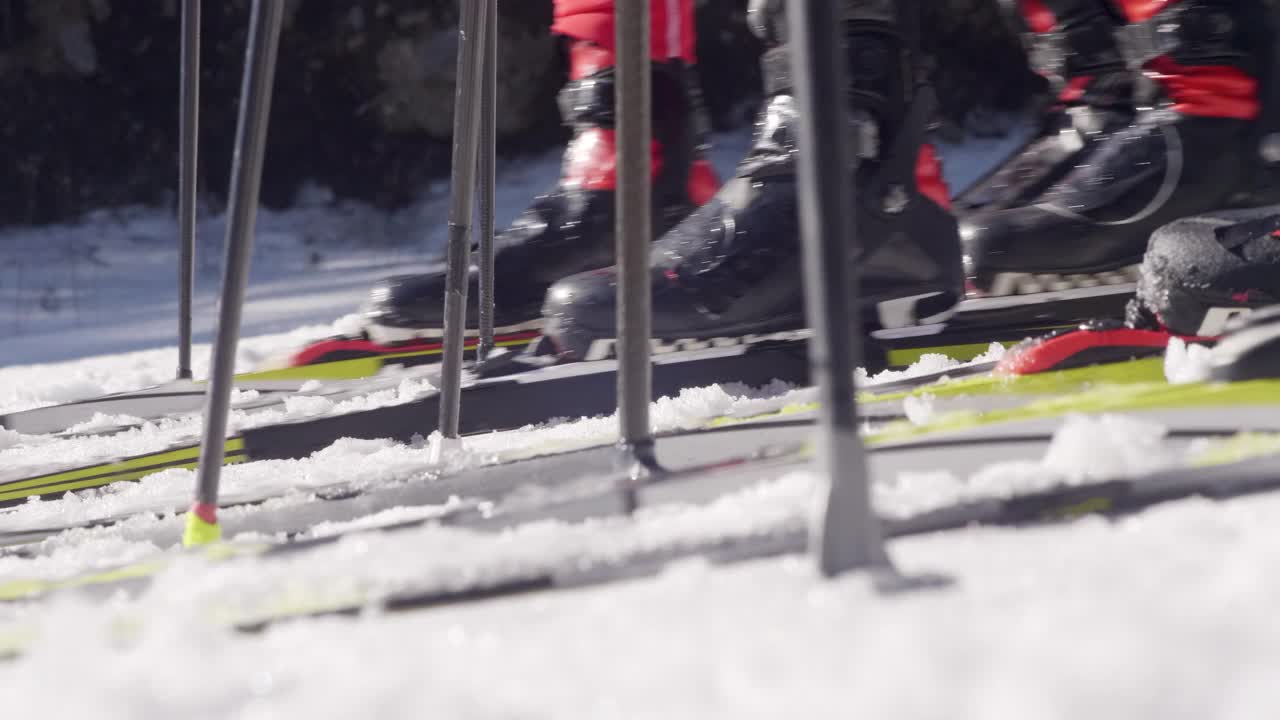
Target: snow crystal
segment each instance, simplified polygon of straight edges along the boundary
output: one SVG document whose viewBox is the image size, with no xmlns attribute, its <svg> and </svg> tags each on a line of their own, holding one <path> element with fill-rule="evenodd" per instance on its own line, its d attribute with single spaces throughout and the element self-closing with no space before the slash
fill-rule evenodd
<svg viewBox="0 0 1280 720">
<path fill-rule="evenodd" d="M 237 387 L 233 387 L 230 396 L 230 405 L 235 405 L 247 403 L 255 401 L 259 399 L 261 395 L 260 391 L 253 389 L 242 389 Z"/>
<path fill-rule="evenodd" d="M 24 436 L 19 432 L 7 429 L 0 425 L 0 450 L 10 447 L 16 446 L 24 442 Z"/>
<path fill-rule="evenodd" d="M 335 404 L 332 400 L 322 397 L 302 395 L 293 395 L 284 398 L 285 411 L 288 415 L 299 417 L 321 415 L 333 410 Z"/>
<path fill-rule="evenodd" d="M 322 522 L 313 526 L 305 533 L 305 537 L 320 538 L 352 533 L 363 530 L 372 530 L 396 524 L 437 518 L 461 506 L 460 502 L 436 506 L 408 507 L 398 507 L 367 515 L 355 520 L 339 522 Z"/>
<path fill-rule="evenodd" d="M 1175 337 L 1170 339 L 1165 352 L 1164 369 L 1166 379 L 1173 384 L 1185 384 L 1205 381 L 1209 378 L 1212 352 L 1208 346 L 1187 342 Z"/>
<path fill-rule="evenodd" d="M 362 314 L 356 313 L 349 313 L 338 318 L 331 326 L 331 333 L 336 336 L 357 336 L 364 330 L 365 320 Z"/>
<path fill-rule="evenodd" d="M 1072 415 L 1065 418 L 1061 426 L 1055 433 L 1044 458 L 1044 467 L 1054 470 L 1070 481 L 1082 481 L 1134 475 L 1164 468 L 1178 461 L 1180 456 L 1164 446 L 1168 430 L 1160 424 L 1128 416 L 1107 414 L 1099 417 Z"/>
<path fill-rule="evenodd" d="M 915 425 L 920 426 L 928 424 L 935 414 L 934 396 L 926 393 L 921 395 L 912 395 L 903 399 L 903 410 L 909 421 Z"/>
<path fill-rule="evenodd" d="M 1182 460 L 1184 451 L 1167 444 L 1167 429 L 1158 424 L 1124 415 L 1072 415 L 1063 420 L 1040 458 L 1008 459 L 992 462 L 966 478 L 947 470 L 901 472 L 895 477 L 877 482 L 873 489 L 877 507 L 886 514 L 897 517 L 933 510 L 957 502 L 965 502 L 994 497 L 1005 498 L 1018 494 L 1045 490 L 1065 484 L 1076 484 L 1137 475 L 1166 468 Z"/>
<path fill-rule="evenodd" d="M 106 430 L 143 424 L 144 419 L 125 414 L 113 415 L 96 412 L 90 419 L 70 427 L 65 432 L 69 434 L 75 434 L 88 433 L 101 430 Z"/>
<path fill-rule="evenodd" d="M 922 376 L 943 373 L 947 371 L 998 361 L 1006 353 L 1006 349 L 1000 342 L 992 342 L 984 353 L 969 361 L 960 361 L 939 353 L 926 353 L 908 368 L 899 371 L 885 370 L 870 377 L 864 368 L 858 368 L 855 372 L 855 378 L 859 385 L 863 386 L 895 382 Z"/>
</svg>

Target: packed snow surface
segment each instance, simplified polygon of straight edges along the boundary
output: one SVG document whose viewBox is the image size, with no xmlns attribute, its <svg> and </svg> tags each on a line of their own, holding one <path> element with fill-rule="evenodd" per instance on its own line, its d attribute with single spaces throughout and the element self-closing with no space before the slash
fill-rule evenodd
<svg viewBox="0 0 1280 720">
<path fill-rule="evenodd" d="M 209 608 L 242 610 L 268 603 L 282 589 L 330 598 L 362 588 L 375 595 L 410 583 L 439 587 L 528 573 L 551 564 L 605 561 L 657 545 L 795 529 L 805 522 L 812 479 L 794 473 L 704 506 L 644 512 L 634 521 L 606 520 L 580 525 L 541 523 L 490 536 L 443 528 L 351 536 L 316 553 L 270 562 L 243 560 L 212 565 L 192 558 L 174 565 L 145 590 L 94 601 L 75 595 L 8 613 L 38 633 L 31 653 L 0 670 L 7 708 L 27 716 L 349 717 L 354 714 L 415 718 L 425 710 L 446 717 L 901 717 L 906 718 L 1265 717 L 1273 696 L 1269 670 L 1280 657 L 1272 600 L 1280 582 L 1261 569 L 1280 547 L 1273 523 L 1280 501 L 1271 496 L 1225 503 L 1186 501 L 1116 522 L 1088 518 L 1067 527 L 1020 530 L 978 529 L 896 541 L 891 550 L 906 575 L 943 575 L 950 583 L 904 594 L 880 594 L 863 576 L 823 582 L 802 556 L 715 570 L 697 560 L 676 564 L 654 580 L 399 615 L 371 611 L 358 618 L 302 620 L 245 636 L 207 624 Z M 135 558 L 142 554 L 103 538 L 101 550 Z M 1124 429 L 1104 422 L 1088 431 L 1094 436 Z M 71 675 L 77 682 L 52 692 L 52 679 Z"/>
</svg>

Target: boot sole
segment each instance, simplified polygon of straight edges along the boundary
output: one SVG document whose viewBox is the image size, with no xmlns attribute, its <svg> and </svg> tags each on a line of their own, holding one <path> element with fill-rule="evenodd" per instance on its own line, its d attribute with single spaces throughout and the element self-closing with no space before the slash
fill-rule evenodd
<svg viewBox="0 0 1280 720">
<path fill-rule="evenodd" d="M 883 299 L 867 298 L 862 299 L 862 318 L 866 332 L 886 327 L 896 329 L 921 325 L 935 325 L 946 322 L 955 311 L 957 297 L 953 291 L 935 290 L 908 296 L 882 296 Z M 767 342 L 805 339 L 812 336 L 812 331 L 797 324 L 789 325 L 782 324 L 773 326 L 727 328 L 715 334 L 698 334 L 688 337 L 660 335 L 651 339 L 651 350 L 655 356 L 683 351 L 751 345 Z M 601 331 L 588 331 L 589 338 L 580 340 L 569 338 L 567 343 L 558 343 L 562 353 L 568 349 L 568 358 L 584 361 L 616 359 L 616 338 L 604 336 Z M 581 352 L 568 348 L 579 348 L 586 344 Z"/>
<path fill-rule="evenodd" d="M 1135 287 L 1139 277 L 1140 264 L 1132 264 L 1115 269 L 1098 272 L 1089 272 L 1062 274 L 1050 273 L 998 273 L 994 275 L 988 289 L 969 292 L 971 298 L 985 298 L 1019 296 L 1080 289 L 1107 287 L 1112 288 L 1128 285 Z"/>
<path fill-rule="evenodd" d="M 383 345 L 391 345 L 422 340 L 442 341 L 444 334 L 443 328 L 407 328 L 371 323 L 365 327 L 365 333 L 372 342 Z M 511 335 L 541 330 L 543 323 L 541 317 L 513 324 L 495 326 L 495 335 Z M 463 334 L 467 338 L 477 338 L 479 333 L 477 328 L 468 327 Z"/>
</svg>

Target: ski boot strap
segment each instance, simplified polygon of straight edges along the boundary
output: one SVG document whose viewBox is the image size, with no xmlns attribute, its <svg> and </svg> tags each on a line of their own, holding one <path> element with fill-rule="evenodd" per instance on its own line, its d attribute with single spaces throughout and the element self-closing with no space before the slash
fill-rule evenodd
<svg viewBox="0 0 1280 720">
<path fill-rule="evenodd" d="M 652 132 L 654 140 L 660 142 L 663 154 L 670 159 L 658 168 L 658 186 L 667 188 L 678 195 L 684 195 L 691 161 L 695 154 L 709 147 L 709 126 L 694 72 L 680 59 L 651 63 L 653 117 Z M 557 100 L 563 121 L 569 127 L 614 129 L 616 125 L 615 94 L 616 81 L 615 68 L 609 67 L 583 78 L 567 83 L 558 94 Z"/>
<path fill-rule="evenodd" d="M 928 84 L 922 81 L 931 73 L 919 48 L 918 6 L 911 0 L 844 0 L 842 18 L 851 59 L 849 103 L 853 110 L 849 127 L 852 136 L 850 147 L 857 159 L 878 160 L 883 153 L 881 136 L 885 131 L 896 136 L 914 107 L 918 88 Z M 766 96 L 775 98 L 793 95 L 793 79 L 788 46 L 784 43 L 767 49 L 760 59 Z M 752 29 L 767 42 L 781 40 L 785 31 L 782 3 L 775 0 L 752 0 Z"/>
<path fill-rule="evenodd" d="M 1030 66 L 1051 83 L 1056 93 L 1060 93 L 1070 80 L 1084 76 L 1098 75 L 1125 70 L 1125 60 L 1117 46 L 1114 21 L 1106 14 L 1100 11 L 1071 20 L 1049 32 L 1028 32 L 1021 34 Z"/>
<path fill-rule="evenodd" d="M 1230 65 L 1249 61 L 1254 52 L 1249 46 L 1248 35 L 1251 30 L 1241 16 L 1239 0 L 1189 0 L 1181 3 L 1170 5 L 1145 21 L 1129 23 L 1114 29 L 1116 43 L 1127 67 L 1136 73 L 1153 60 L 1166 55 L 1185 65 L 1223 64 Z"/>
<path fill-rule="evenodd" d="M 1265 8 L 1255 18 L 1269 26 L 1265 36 L 1272 39 L 1265 47 L 1252 47 L 1248 36 L 1259 29 L 1250 27 L 1250 16 L 1241 12 L 1241 0 L 1188 0 L 1167 7 L 1146 21 L 1133 23 L 1115 29 L 1116 42 L 1127 68 L 1138 74 L 1139 84 L 1136 94 L 1137 100 L 1152 103 L 1159 101 L 1160 90 L 1155 82 L 1141 74 L 1141 69 L 1156 58 L 1168 56 L 1181 65 L 1238 65 L 1256 62 L 1262 108 L 1254 136 L 1260 162 L 1256 166 L 1253 184 L 1274 183 L 1280 170 L 1280 49 L 1275 40 L 1280 29 L 1275 9 Z"/>
<path fill-rule="evenodd" d="M 562 119 L 566 125 L 611 128 L 615 127 L 615 68 L 609 67 L 577 80 L 568 82 L 556 96 Z M 651 64 L 654 97 L 663 94 L 684 97 L 697 86 L 691 79 L 693 75 L 682 60 L 673 59 Z"/>
</svg>

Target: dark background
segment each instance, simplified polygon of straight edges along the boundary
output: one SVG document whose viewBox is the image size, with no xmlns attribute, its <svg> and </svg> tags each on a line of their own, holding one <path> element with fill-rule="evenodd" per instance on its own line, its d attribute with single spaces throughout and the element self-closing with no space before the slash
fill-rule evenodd
<svg viewBox="0 0 1280 720">
<path fill-rule="evenodd" d="M 171 205 L 176 181 L 179 15 L 178 0 L 0 0 L 0 225 L 68 220 L 89 209 L 130 204 Z M 289 206 L 303 182 L 312 181 L 332 189 L 338 198 L 357 199 L 391 210 L 414 200 L 426 182 L 448 174 L 458 0 L 286 0 L 286 27 L 282 40 L 262 200 L 270 206 Z M 952 138 L 1002 132 L 1002 115 L 1024 108 L 1044 87 L 1028 70 L 1018 41 L 998 15 L 995 0 L 925 0 L 925 45 L 936 54 L 945 133 Z M 555 92 L 566 77 L 563 45 L 549 34 L 552 0 L 501 0 L 500 6 L 499 152 L 505 155 L 542 151 L 566 138 L 555 107 Z M 206 203 L 219 207 L 226 187 L 247 24 L 247 0 L 203 1 L 201 177 Z M 758 45 L 745 25 L 745 0 L 698 0 L 700 73 L 715 128 L 725 130 L 750 122 L 759 91 Z"/>
</svg>

